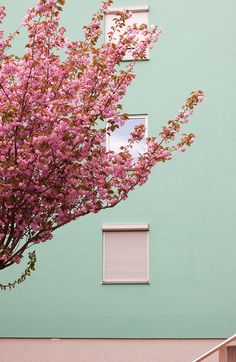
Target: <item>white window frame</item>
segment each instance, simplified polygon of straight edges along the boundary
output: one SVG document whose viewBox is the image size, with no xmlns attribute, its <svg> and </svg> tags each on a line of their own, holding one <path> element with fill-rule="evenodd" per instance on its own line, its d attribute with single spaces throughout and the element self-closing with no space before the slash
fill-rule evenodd
<svg viewBox="0 0 236 362">
<path fill-rule="evenodd" d="M 132 12 L 133 13 L 137 13 L 141 14 L 144 13 L 148 13 L 149 15 L 149 6 L 147 5 L 142 5 L 144 6 L 126 7 L 122 7 L 110 8 L 106 15 L 104 23 L 105 41 L 106 43 L 108 40 L 108 38 L 107 33 L 108 33 L 110 29 L 107 24 L 107 20 L 106 22 L 107 17 L 106 16 L 113 15 L 114 15 L 118 12 L 125 10 L 128 10 Z M 147 48 L 146 54 L 146 58 L 144 59 L 140 59 L 137 61 L 146 61 L 150 60 L 149 48 L 148 50 Z M 131 61 L 134 59 L 128 54 L 126 54 L 122 60 L 123 61 Z M 147 25 L 149 28 L 149 17 L 148 15 L 147 21 Z"/>
<path fill-rule="evenodd" d="M 102 268 L 103 266 L 102 275 L 102 283 L 100 284 L 106 285 L 135 284 L 148 285 L 150 284 L 149 263 L 149 225 L 147 224 L 105 224 L 102 226 L 103 240 L 103 253 L 102 251 L 103 257 L 103 263 Z M 116 281 L 110 280 L 106 280 L 105 274 L 106 258 L 105 251 L 106 235 L 106 231 L 115 231 L 119 232 L 134 231 L 146 231 L 146 235 L 147 247 L 146 252 L 147 264 L 146 262 L 147 268 L 147 280 L 134 281 L 130 280 L 114 280 Z"/>
<path fill-rule="evenodd" d="M 146 141 L 148 137 L 148 114 L 130 114 L 129 113 L 128 118 L 125 122 L 129 122 L 129 119 L 138 119 L 136 118 L 144 119 L 145 131 L 145 135 L 144 133 L 145 140 Z M 106 152 L 111 151 L 110 146 L 110 137 L 112 137 L 115 131 L 110 133 L 112 134 L 110 136 L 107 131 L 106 135 Z M 145 153 L 146 151 L 147 153 L 147 145 L 145 141 Z M 107 120 L 107 128 L 108 126 L 109 120 Z"/>
</svg>

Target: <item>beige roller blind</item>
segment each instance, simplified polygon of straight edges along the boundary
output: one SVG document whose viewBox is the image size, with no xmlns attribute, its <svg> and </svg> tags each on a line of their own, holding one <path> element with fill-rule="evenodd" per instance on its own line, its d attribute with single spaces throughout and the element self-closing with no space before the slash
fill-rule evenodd
<svg viewBox="0 0 236 362">
<path fill-rule="evenodd" d="M 148 283 L 149 279 L 148 266 L 148 230 L 109 230 L 107 231 L 103 231 L 103 282 L 108 283 Z"/>
</svg>

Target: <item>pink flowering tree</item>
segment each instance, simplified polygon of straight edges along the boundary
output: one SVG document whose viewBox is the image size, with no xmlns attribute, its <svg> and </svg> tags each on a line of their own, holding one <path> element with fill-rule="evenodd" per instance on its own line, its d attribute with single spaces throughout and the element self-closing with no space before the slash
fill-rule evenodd
<svg viewBox="0 0 236 362">
<path fill-rule="evenodd" d="M 194 134 L 183 134 L 176 138 L 183 124 L 187 123 L 196 105 L 203 100 L 203 93 L 199 91 L 193 92 L 180 110 L 177 116 L 164 125 L 157 137 L 147 138 L 146 152 L 135 161 L 132 157 L 132 147 L 144 137 L 144 125 L 136 126 L 130 135 L 127 145 L 120 148 L 120 152 L 107 151 L 105 143 L 107 133 L 110 135 L 127 121 L 127 114 L 123 113 L 120 102 L 135 77 L 133 70 L 136 61 L 146 57 L 146 53 L 158 39 L 161 31 L 157 26 L 149 30 L 145 24 L 139 25 L 127 26 L 126 21 L 132 15 L 128 10 L 120 11 L 108 36 L 108 41 L 98 47 L 98 41 L 102 33 L 101 26 L 112 0 L 106 0 L 102 3 L 101 8 L 92 18 L 89 25 L 84 27 L 84 41 L 70 41 L 65 34 L 65 28 L 60 26 L 59 22 L 64 0 L 39 0 L 36 7 L 30 8 L 22 24 L 28 31 L 28 41 L 25 47 L 25 54 L 21 57 L 10 53 L 11 41 L 19 34 L 19 30 L 7 37 L 0 31 L 0 208 L 0 269 L 4 269 L 21 261 L 27 250 L 33 246 L 51 239 L 55 230 L 70 222 L 90 213 L 113 207 L 127 198 L 129 192 L 137 186 L 145 184 L 153 167 L 158 163 L 172 159 L 173 151 L 183 151 L 194 142 Z M 32 251 L 27 269 L 17 281 L 1 286 L 2 288 L 13 287 L 27 277 L 34 268 L 36 257 Z M 133 61 L 119 66 L 127 51 L 132 48 Z M 1 23 L 5 15 L 5 8 L 0 6 L 0 17 Z"/>
</svg>

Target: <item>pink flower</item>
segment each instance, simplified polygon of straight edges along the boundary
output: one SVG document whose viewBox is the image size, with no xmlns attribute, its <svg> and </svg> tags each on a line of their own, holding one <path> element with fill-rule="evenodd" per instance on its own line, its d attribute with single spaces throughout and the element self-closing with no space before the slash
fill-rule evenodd
<svg viewBox="0 0 236 362">
<path fill-rule="evenodd" d="M 19 264 L 21 261 L 21 257 L 17 256 L 16 255 L 13 259 L 13 261 L 17 264 Z"/>
<path fill-rule="evenodd" d="M 180 138 L 182 142 L 183 141 L 186 139 L 187 135 L 188 134 L 181 134 Z"/>
</svg>

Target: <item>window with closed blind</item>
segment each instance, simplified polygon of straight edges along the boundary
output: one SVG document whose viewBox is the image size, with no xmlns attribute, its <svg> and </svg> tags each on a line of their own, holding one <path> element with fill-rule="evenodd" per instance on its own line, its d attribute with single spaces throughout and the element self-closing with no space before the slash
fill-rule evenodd
<svg viewBox="0 0 236 362">
<path fill-rule="evenodd" d="M 103 225 L 103 277 L 102 284 L 149 284 L 149 249 L 148 232 L 149 228 L 148 224 L 130 224 L 128 225 L 121 224 L 117 225 Z"/>
</svg>

